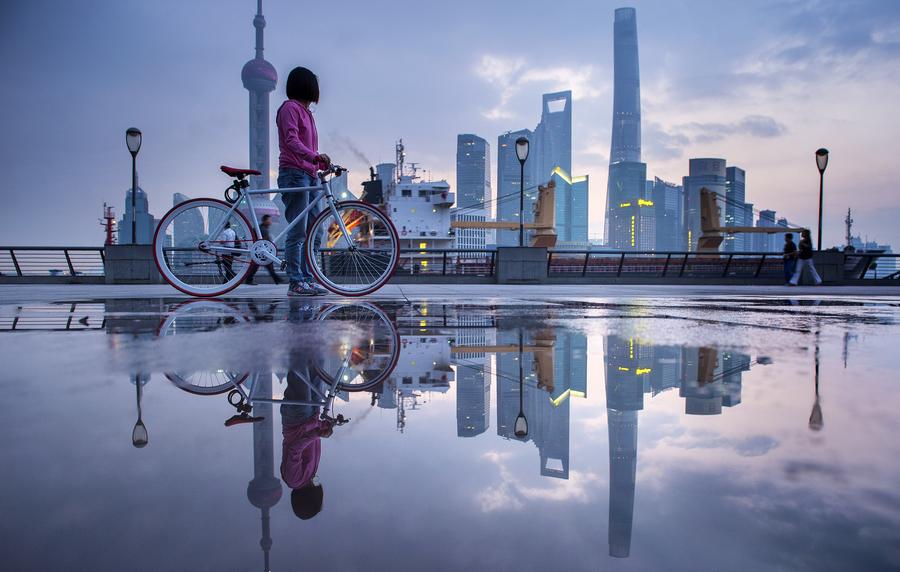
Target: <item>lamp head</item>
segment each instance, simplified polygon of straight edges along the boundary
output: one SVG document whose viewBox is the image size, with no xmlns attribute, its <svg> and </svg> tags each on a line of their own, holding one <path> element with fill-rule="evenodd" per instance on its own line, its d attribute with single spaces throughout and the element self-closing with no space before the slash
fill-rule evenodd
<svg viewBox="0 0 900 572">
<path fill-rule="evenodd" d="M 126 129 L 126 142 L 128 149 L 132 155 L 136 155 L 140 150 L 142 139 L 142 134 L 140 130 L 134 127 Z"/>
<path fill-rule="evenodd" d="M 829 151 L 824 148 L 820 148 L 815 152 L 817 166 L 820 173 L 824 173 L 828 163 Z"/>
<path fill-rule="evenodd" d="M 530 144 L 528 139 L 524 137 L 520 137 L 515 141 L 516 154 L 518 159 L 520 163 L 524 163 L 527 159 L 529 152 L 529 148 Z"/>
<path fill-rule="evenodd" d="M 527 420 L 524 414 L 520 413 L 517 417 L 515 421 L 514 428 L 514 433 L 516 437 L 523 438 L 528 435 L 528 425 Z"/>
</svg>

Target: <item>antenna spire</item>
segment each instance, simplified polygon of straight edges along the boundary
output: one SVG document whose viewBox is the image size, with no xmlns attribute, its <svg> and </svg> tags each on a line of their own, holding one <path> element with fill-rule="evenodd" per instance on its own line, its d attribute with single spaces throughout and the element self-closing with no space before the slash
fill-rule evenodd
<svg viewBox="0 0 900 572">
<path fill-rule="evenodd" d="M 256 53 L 255 57 L 258 59 L 263 59 L 264 43 L 264 36 L 263 31 L 265 27 L 265 19 L 262 12 L 262 0 L 257 0 L 257 13 L 254 18 L 253 24 L 256 29 L 256 44 L 255 49 Z"/>
</svg>

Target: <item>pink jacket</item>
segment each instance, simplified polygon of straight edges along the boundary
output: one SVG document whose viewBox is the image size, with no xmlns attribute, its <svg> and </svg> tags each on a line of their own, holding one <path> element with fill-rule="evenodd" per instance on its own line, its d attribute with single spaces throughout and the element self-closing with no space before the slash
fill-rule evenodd
<svg viewBox="0 0 900 572">
<path fill-rule="evenodd" d="M 314 162 L 314 158 L 318 153 L 318 139 L 315 121 L 310 111 L 295 100 L 287 99 L 277 111 L 276 122 L 278 131 L 280 155 L 278 167 L 300 169 L 315 177 L 317 168 Z"/>
<path fill-rule="evenodd" d="M 321 444 L 320 429 L 327 427 L 327 422 L 319 420 L 317 414 L 298 424 L 283 427 L 283 448 L 281 468 L 282 479 L 291 489 L 297 489 L 306 486 L 313 478 L 317 472 L 321 454 Z"/>
</svg>

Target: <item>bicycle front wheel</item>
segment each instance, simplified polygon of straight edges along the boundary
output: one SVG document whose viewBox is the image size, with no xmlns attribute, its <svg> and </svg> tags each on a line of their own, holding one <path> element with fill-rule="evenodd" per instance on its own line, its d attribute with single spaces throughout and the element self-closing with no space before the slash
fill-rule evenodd
<svg viewBox="0 0 900 572">
<path fill-rule="evenodd" d="M 154 258 L 160 273 L 169 284 L 184 293 L 200 297 L 213 297 L 225 294 L 242 283 L 250 269 L 249 247 L 256 238 L 247 219 L 239 210 L 230 211 L 231 205 L 217 199 L 192 199 L 175 206 L 159 222 L 154 239 Z M 225 219 L 228 226 L 234 233 L 233 239 L 223 230 L 211 237 L 209 233 L 223 227 L 220 223 Z"/>
<path fill-rule="evenodd" d="M 393 274 L 399 261 L 400 241 L 395 228 L 385 213 L 370 204 L 359 201 L 347 201 L 334 204 L 334 211 L 329 205 L 312 224 L 306 242 L 306 254 L 310 269 L 316 279 L 328 290 L 346 296 L 361 296 L 372 293 L 384 285 Z"/>
</svg>

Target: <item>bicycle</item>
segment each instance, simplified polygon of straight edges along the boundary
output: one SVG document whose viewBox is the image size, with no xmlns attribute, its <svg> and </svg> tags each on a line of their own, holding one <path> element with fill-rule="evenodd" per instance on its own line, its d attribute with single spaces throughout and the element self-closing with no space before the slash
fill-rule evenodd
<svg viewBox="0 0 900 572">
<path fill-rule="evenodd" d="M 316 280 L 332 293 L 353 297 L 371 294 L 386 284 L 398 266 L 400 249 L 399 236 L 389 217 L 375 205 L 356 200 L 337 201 L 332 192 L 329 178 L 348 171 L 336 165 L 317 172 L 318 185 L 279 189 L 249 189 L 248 176 L 259 175 L 260 171 L 222 166 L 220 170 L 234 180 L 224 193 L 225 201 L 209 198 L 190 199 L 175 206 L 160 220 L 154 236 L 153 249 L 155 264 L 166 282 L 183 293 L 198 297 L 216 297 L 227 293 L 243 283 L 252 265 L 278 264 L 283 271 L 287 263 L 277 256 L 276 243 L 323 200 L 326 205 L 309 227 L 303 253 Z M 256 194 L 314 192 L 306 208 L 271 241 L 260 239 L 260 227 L 251 199 Z M 226 228 L 235 232 L 233 238 L 226 232 Z"/>
</svg>

